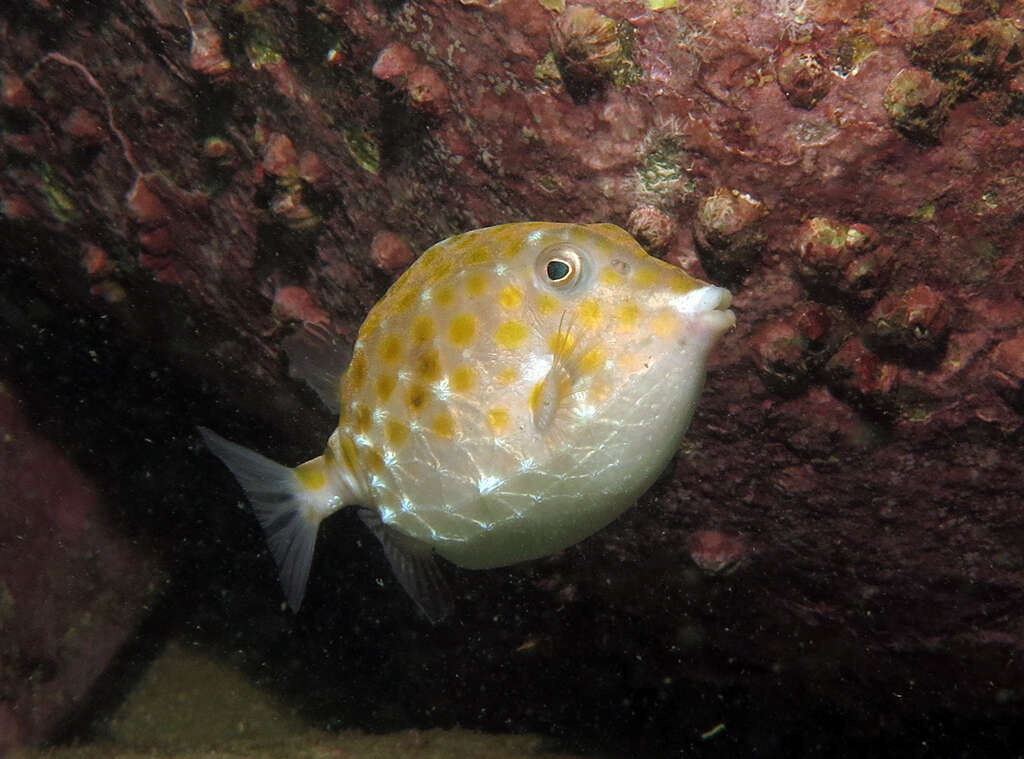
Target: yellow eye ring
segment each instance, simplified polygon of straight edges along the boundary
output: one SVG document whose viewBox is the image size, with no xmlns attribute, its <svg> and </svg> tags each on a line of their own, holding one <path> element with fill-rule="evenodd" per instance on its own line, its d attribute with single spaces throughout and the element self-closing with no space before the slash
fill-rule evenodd
<svg viewBox="0 0 1024 759">
<path fill-rule="evenodd" d="M 536 264 L 536 272 L 539 279 L 550 287 L 559 290 L 566 290 L 572 287 L 579 279 L 582 268 L 582 262 L 579 252 L 571 246 L 566 244 L 558 244 L 545 249 L 538 257 Z"/>
</svg>

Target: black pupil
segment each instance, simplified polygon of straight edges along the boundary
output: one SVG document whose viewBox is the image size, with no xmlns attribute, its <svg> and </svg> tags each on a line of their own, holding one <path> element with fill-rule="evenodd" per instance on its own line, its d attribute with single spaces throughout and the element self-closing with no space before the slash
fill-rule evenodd
<svg viewBox="0 0 1024 759">
<path fill-rule="evenodd" d="M 560 281 L 569 276 L 571 270 L 569 265 L 564 261 L 556 259 L 548 262 L 546 268 L 547 275 L 551 281 Z"/>
</svg>

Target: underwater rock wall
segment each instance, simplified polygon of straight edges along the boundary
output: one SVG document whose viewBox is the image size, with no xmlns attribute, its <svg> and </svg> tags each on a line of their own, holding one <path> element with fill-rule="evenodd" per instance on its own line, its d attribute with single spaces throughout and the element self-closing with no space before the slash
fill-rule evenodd
<svg viewBox="0 0 1024 759">
<path fill-rule="evenodd" d="M 0 194 L 9 290 L 25 276 L 86 319 L 112 323 L 222 401 L 222 418 L 192 419 L 224 429 L 233 407 L 315 452 L 331 422 L 288 368 L 287 340 L 302 333 L 351 341 L 365 312 L 416 251 L 461 230 L 514 220 L 609 221 L 624 226 L 653 252 L 732 289 L 739 325 L 715 358 L 704 399 L 675 470 L 634 512 L 582 546 L 535 565 L 530 581 L 567 615 L 582 599 L 645 622 L 651 667 L 636 676 L 655 689 L 664 676 L 740 680 L 738 661 L 770 680 L 780 674 L 849 706 L 871 691 L 898 692 L 913 680 L 913 706 L 893 697 L 891 713 L 944 706 L 987 712 L 1013 708 L 1024 695 L 1024 486 L 1021 433 L 1024 411 L 1024 4 L 959 2 L 594 2 L 587 6 L 550 0 L 490 2 L 178 2 L 58 3 L 36 0 L 23 15 L 0 17 Z M 10 344 L 32 345 L 32 325 L 7 314 Z M 46 362 L 14 371 L 23 383 L 46 385 Z M 475 602 L 498 609 L 502 591 L 484 586 Z M 569 656 L 575 643 L 546 643 Z"/>
<path fill-rule="evenodd" d="M 97 490 L 55 445 L 40 436 L 21 412 L 18 398 L 0 383 L 0 489 L 3 507 L 0 511 L 0 745 L 0 754 L 6 755 L 24 743 L 34 743 L 51 735 L 78 711 L 94 683 L 133 635 L 165 579 L 152 558 L 113 528 Z"/>
</svg>

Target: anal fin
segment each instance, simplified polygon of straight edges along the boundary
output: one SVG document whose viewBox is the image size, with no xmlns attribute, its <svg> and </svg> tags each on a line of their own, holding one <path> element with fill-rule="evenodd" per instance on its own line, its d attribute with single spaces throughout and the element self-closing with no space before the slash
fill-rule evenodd
<svg viewBox="0 0 1024 759">
<path fill-rule="evenodd" d="M 421 542 L 400 533 L 384 524 L 376 511 L 368 509 L 358 509 L 359 517 L 381 543 L 386 557 L 395 577 L 432 623 L 437 623 L 449 614 L 453 606 L 451 592 L 434 558 L 432 549 Z"/>
</svg>

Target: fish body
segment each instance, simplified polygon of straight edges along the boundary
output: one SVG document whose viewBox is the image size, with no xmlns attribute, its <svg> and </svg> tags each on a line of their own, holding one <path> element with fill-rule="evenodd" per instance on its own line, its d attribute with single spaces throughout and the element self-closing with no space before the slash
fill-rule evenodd
<svg viewBox="0 0 1024 759">
<path fill-rule="evenodd" d="M 339 422 L 322 455 L 291 470 L 204 430 L 208 445 L 232 470 L 247 491 L 268 536 L 291 607 L 301 604 L 319 521 L 346 505 L 359 505 L 362 518 L 378 537 L 400 582 L 433 620 L 446 614 L 450 603 L 431 553 L 469 569 L 504 566 L 548 555 L 586 538 L 621 514 L 651 485 L 678 448 L 703 386 L 708 353 L 734 323 L 730 294 L 648 255 L 626 232 L 610 224 L 583 225 L 533 222 L 502 225 L 463 234 L 431 246 L 397 281 L 369 313 L 358 334 L 351 360 L 338 385 Z"/>
</svg>

